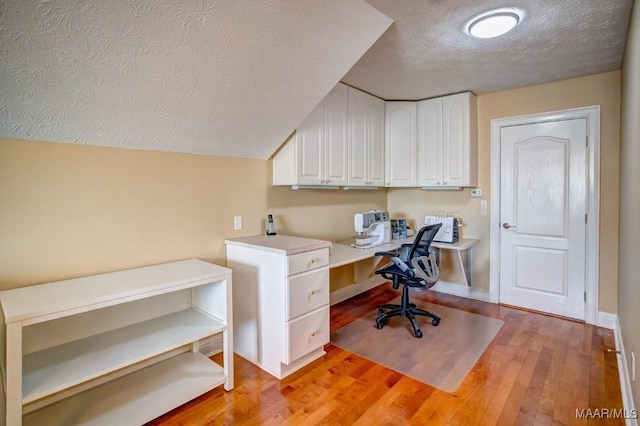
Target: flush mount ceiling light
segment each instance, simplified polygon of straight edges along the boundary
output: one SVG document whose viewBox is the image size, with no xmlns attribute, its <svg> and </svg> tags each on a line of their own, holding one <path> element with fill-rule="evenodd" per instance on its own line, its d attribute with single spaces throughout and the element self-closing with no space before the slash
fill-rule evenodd
<svg viewBox="0 0 640 426">
<path fill-rule="evenodd" d="M 504 34 L 513 29 L 520 21 L 521 15 L 518 11 L 511 9 L 500 9 L 484 13 L 472 19 L 466 26 L 467 33 L 477 38 L 493 38 Z"/>
</svg>

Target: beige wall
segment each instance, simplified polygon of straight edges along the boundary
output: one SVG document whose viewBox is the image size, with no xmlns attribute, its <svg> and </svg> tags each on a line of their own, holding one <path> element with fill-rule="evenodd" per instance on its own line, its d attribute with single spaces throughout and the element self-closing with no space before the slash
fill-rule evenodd
<svg viewBox="0 0 640 426">
<path fill-rule="evenodd" d="M 194 257 L 225 265 L 224 239 L 264 232 L 266 213 L 274 214 L 277 229 L 280 233 L 337 240 L 353 237 L 353 212 L 386 208 L 386 191 L 293 191 L 288 187 L 271 187 L 271 161 L 266 161 L 40 142 L 0 139 L 0 289 L 4 289 L 68 278 Z M 244 229 L 233 231 L 234 215 L 243 215 Z"/>
<path fill-rule="evenodd" d="M 0 285 L 2 289 L 168 261 L 195 257 L 224 264 L 224 238 L 260 232 L 260 220 L 266 212 L 266 192 L 267 162 L 194 155 L 0 139 Z M 233 231 L 233 215 L 243 215 L 245 227 L 242 231 Z"/>
<path fill-rule="evenodd" d="M 548 84 L 482 95 L 478 97 L 478 141 L 479 145 L 478 174 L 478 187 L 484 189 L 484 198 L 490 207 L 490 169 L 491 119 L 502 118 L 588 106 L 601 105 L 601 174 L 600 277 L 600 311 L 617 313 L 618 213 L 618 188 L 620 97 L 620 71 L 607 73 Z M 473 285 L 489 290 L 489 245 L 490 231 L 489 226 L 490 208 L 486 217 L 480 216 L 480 199 L 470 198 L 469 190 L 440 192 L 409 189 L 394 189 L 388 191 L 388 206 L 393 217 L 406 217 L 421 224 L 426 213 L 433 211 L 445 211 L 459 214 L 465 225 L 462 230 L 464 236 L 482 240 L 474 249 Z"/>
<path fill-rule="evenodd" d="M 631 370 L 631 352 L 635 353 L 636 357 L 640 357 L 640 264 L 638 256 L 640 252 L 640 191 L 638 187 L 640 180 L 640 122 L 638 118 L 640 110 L 640 7 L 637 2 L 633 11 L 627 42 L 622 73 L 622 102 L 620 176 L 620 230 L 619 293 L 619 321 L 623 339 L 627 364 Z M 636 379 L 631 385 L 636 409 L 640 406 L 640 380 Z"/>
</svg>

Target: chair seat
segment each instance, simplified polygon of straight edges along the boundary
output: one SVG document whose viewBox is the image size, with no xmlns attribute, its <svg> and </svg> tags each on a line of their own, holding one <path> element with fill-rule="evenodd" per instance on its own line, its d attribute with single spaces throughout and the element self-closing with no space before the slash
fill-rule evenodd
<svg viewBox="0 0 640 426">
<path fill-rule="evenodd" d="M 397 265 L 392 265 L 376 271 L 375 273 L 380 275 L 384 278 L 393 281 L 393 276 L 402 276 L 404 280 L 409 287 L 425 287 L 427 284 L 425 280 L 421 278 L 414 277 L 402 271 Z M 396 285 L 394 288 L 398 288 Z"/>
</svg>

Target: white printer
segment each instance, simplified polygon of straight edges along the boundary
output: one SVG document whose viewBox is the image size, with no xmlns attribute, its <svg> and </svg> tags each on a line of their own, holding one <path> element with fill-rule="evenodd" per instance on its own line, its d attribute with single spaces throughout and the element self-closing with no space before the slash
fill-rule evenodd
<svg viewBox="0 0 640 426">
<path fill-rule="evenodd" d="M 429 225 L 439 223 L 443 224 L 436 234 L 433 241 L 435 242 L 454 243 L 458 242 L 459 238 L 459 221 L 456 217 L 444 216 L 431 216 L 427 215 L 425 218 L 425 225 Z"/>
</svg>

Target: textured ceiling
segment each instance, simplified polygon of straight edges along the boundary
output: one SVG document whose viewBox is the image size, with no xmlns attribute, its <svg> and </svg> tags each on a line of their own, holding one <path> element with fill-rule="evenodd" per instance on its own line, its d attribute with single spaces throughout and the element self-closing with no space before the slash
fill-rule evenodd
<svg viewBox="0 0 640 426">
<path fill-rule="evenodd" d="M 361 0 L 268 0 L 254 1 L 220 0 L 0 0 L 0 136 L 14 138 L 265 159 L 270 156 L 305 117 L 391 24 L 391 20 Z"/>
<path fill-rule="evenodd" d="M 473 0 L 316 0 L 0 0 L 0 137 L 267 159 L 339 80 L 387 100 L 416 100 L 469 90 L 480 94 L 620 69 L 633 0 Z M 464 24 L 475 15 L 491 8 L 518 7 L 525 13 L 521 24 L 504 37 L 478 41 L 463 33 Z"/>
<path fill-rule="evenodd" d="M 485 93 L 561 80 L 620 69 L 622 60 L 633 0 L 368 0 L 366 1 L 395 21 L 390 28 L 341 80 L 386 100 L 416 100 L 469 90 L 479 95 Z M 492 39 L 475 39 L 464 33 L 465 24 L 475 16 L 486 11 L 505 7 L 519 8 L 524 14 L 521 24 L 504 36 Z"/>
</svg>

